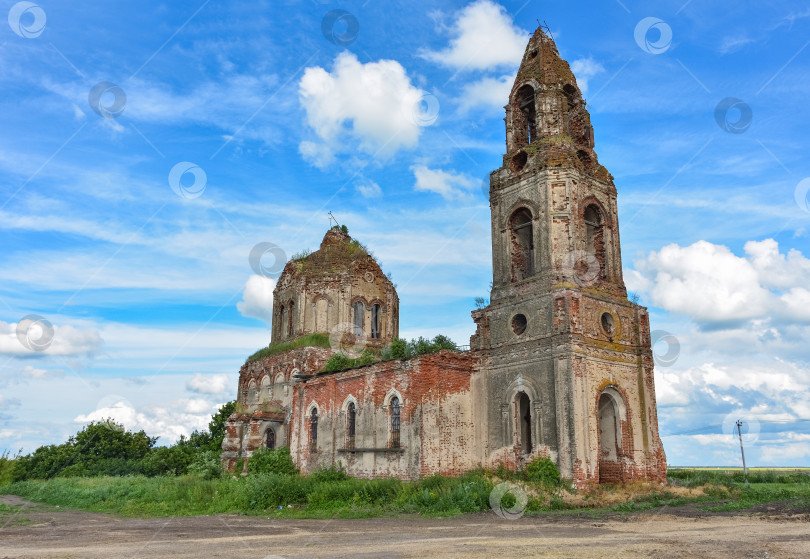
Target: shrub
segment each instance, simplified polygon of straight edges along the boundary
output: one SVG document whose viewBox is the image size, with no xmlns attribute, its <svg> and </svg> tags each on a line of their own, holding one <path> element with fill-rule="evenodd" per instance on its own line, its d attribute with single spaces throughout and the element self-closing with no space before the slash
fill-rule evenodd
<svg viewBox="0 0 810 559">
<path fill-rule="evenodd" d="M 208 480 L 221 478 L 223 474 L 223 470 L 221 464 L 219 456 L 215 451 L 203 451 L 197 454 L 187 469 L 188 473 L 197 477 Z"/>
<path fill-rule="evenodd" d="M 431 354 L 444 350 L 458 351 L 458 347 L 449 337 L 442 335 L 438 335 L 431 340 L 421 337 L 414 339 L 409 342 L 401 339 L 394 339 L 389 346 L 383 350 L 382 355 L 383 360 L 400 359 L 407 359 L 415 356 Z"/>
<path fill-rule="evenodd" d="M 390 358 L 393 359 L 403 359 L 409 357 L 409 349 L 408 344 L 405 340 L 401 339 L 394 339 L 389 346 Z"/>
<path fill-rule="evenodd" d="M 359 365 L 367 365 L 373 363 L 375 359 L 374 353 L 368 349 L 365 349 L 362 353 L 358 361 Z"/>
<path fill-rule="evenodd" d="M 288 447 L 279 447 L 278 449 L 270 450 L 263 448 L 254 451 L 252 455 L 247 462 L 247 470 L 249 474 L 260 473 L 271 473 L 283 475 L 296 475 L 298 471 L 293 461 L 292 461 Z"/>
<path fill-rule="evenodd" d="M 340 463 L 337 465 L 332 465 L 328 467 L 322 467 L 313 472 L 309 477 L 318 482 L 325 482 L 342 481 L 350 478 Z"/>
<path fill-rule="evenodd" d="M 555 463 L 547 457 L 536 457 L 526 465 L 525 470 L 526 480 L 536 482 L 548 487 L 560 486 L 560 476 L 559 471 Z"/>
<path fill-rule="evenodd" d="M 347 369 L 353 366 L 353 360 L 344 353 L 338 352 L 331 355 L 324 366 L 322 371 L 338 371 Z"/>
</svg>

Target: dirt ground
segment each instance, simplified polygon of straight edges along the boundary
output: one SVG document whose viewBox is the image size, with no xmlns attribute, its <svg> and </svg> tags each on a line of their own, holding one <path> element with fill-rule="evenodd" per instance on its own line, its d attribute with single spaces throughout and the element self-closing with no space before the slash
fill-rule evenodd
<svg viewBox="0 0 810 559">
<path fill-rule="evenodd" d="M 509 522 L 491 512 L 441 519 L 405 517 L 352 520 L 282 520 L 248 516 L 226 515 L 153 519 L 124 518 L 29 503 L 15 496 L 0 496 L 0 503 L 16 508 L 0 517 L 0 558 L 107 558 L 111 557 L 238 558 L 274 559 L 298 557 L 346 557 L 359 558 L 452 557 L 475 558 L 538 557 L 615 558 L 646 557 L 711 558 L 810 558 L 810 514 L 806 511 L 793 511 L 774 506 L 740 515 L 711 515 L 690 507 L 671 508 L 647 514 L 629 516 L 613 515 L 598 519 L 583 517 L 559 516 L 526 517 Z"/>
</svg>

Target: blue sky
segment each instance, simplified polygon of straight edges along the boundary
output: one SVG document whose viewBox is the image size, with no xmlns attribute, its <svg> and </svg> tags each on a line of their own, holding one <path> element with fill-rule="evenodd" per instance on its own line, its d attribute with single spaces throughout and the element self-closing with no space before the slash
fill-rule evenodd
<svg viewBox="0 0 810 559">
<path fill-rule="evenodd" d="M 170 442 L 206 422 L 218 405 L 234 397 L 238 370 L 245 357 L 269 341 L 268 315 L 273 282 L 252 270 L 247 257 L 258 242 L 274 243 L 288 255 L 318 245 L 328 225 L 329 210 L 372 250 L 399 286 L 402 336 L 449 334 L 460 344 L 468 344 L 475 296 L 486 296 L 491 277 L 489 210 L 481 183 L 502 162 L 504 104 L 530 32 L 544 20 L 574 70 L 591 112 L 599 160 L 616 177 L 626 284 L 652 312 L 652 329 L 669 333 L 655 346 L 660 428 L 670 464 L 733 465 L 740 461 L 732 421 L 744 418 L 749 465 L 808 465 L 810 450 L 810 363 L 810 268 L 807 136 L 810 53 L 810 8 L 798 2 L 670 2 L 418 1 L 128 2 L 3 2 L 0 11 L 10 15 L 0 34 L 0 449 L 15 450 L 63 440 L 90 419 L 110 416 Z M 15 333 L 32 313 L 53 324 L 53 341 L 43 352 L 26 348 Z M 665 357 L 672 339 L 678 341 L 676 360 Z"/>
</svg>

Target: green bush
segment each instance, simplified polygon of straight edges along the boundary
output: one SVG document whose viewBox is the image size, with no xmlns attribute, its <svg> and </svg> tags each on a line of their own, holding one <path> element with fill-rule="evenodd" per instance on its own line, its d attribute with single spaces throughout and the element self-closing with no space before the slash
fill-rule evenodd
<svg viewBox="0 0 810 559">
<path fill-rule="evenodd" d="M 409 342 L 402 339 L 394 339 L 388 347 L 384 348 L 381 354 L 383 360 L 406 359 L 421 355 L 436 353 L 442 350 L 458 351 L 458 347 L 449 337 L 442 335 L 438 335 L 431 340 L 421 337 L 417 339 L 413 339 Z"/>
<path fill-rule="evenodd" d="M 375 360 L 375 356 L 373 352 L 366 348 L 362 353 L 358 361 L 358 365 L 367 365 L 373 363 Z"/>
<path fill-rule="evenodd" d="M 247 463 L 247 470 L 249 474 L 260 474 L 265 473 L 269 474 L 290 475 L 298 474 L 298 470 L 291 458 L 288 447 L 279 447 L 278 449 L 272 450 L 261 448 L 253 452 Z"/>
<path fill-rule="evenodd" d="M 345 354 L 340 352 L 338 352 L 331 355 L 324 366 L 322 371 L 338 371 L 347 369 L 353 366 L 354 360 Z"/>
<path fill-rule="evenodd" d="M 560 476 L 559 471 L 555 463 L 547 457 L 536 457 L 525 466 L 525 474 L 527 481 L 540 483 L 547 487 L 555 487 L 560 485 Z"/>
<path fill-rule="evenodd" d="M 218 453 L 210 451 L 203 451 L 197 454 L 187 468 L 189 474 L 208 480 L 222 478 L 224 471 Z"/>
<path fill-rule="evenodd" d="M 323 482 L 342 481 L 350 478 L 340 463 L 337 465 L 332 465 L 328 467 L 323 467 L 316 470 L 308 477 L 312 478 L 314 481 Z"/>
</svg>

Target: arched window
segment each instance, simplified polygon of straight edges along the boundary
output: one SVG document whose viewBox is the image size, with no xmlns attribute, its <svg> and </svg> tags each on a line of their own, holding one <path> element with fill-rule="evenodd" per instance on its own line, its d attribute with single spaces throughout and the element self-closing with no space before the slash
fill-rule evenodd
<svg viewBox="0 0 810 559">
<path fill-rule="evenodd" d="M 349 403 L 347 411 L 347 448 L 351 449 L 355 448 L 355 440 L 356 418 L 356 407 L 354 403 Z"/>
<path fill-rule="evenodd" d="M 353 334 L 357 336 L 362 334 L 364 330 L 364 316 L 365 306 L 362 301 L 356 301 L 353 305 L 354 313 L 353 324 L 354 330 Z"/>
<path fill-rule="evenodd" d="M 390 448 L 400 448 L 400 414 L 401 412 L 399 399 L 396 396 L 391 399 L 390 404 L 391 428 L 391 441 Z"/>
<path fill-rule="evenodd" d="M 514 114 L 518 117 L 514 131 L 516 135 L 517 143 L 518 147 L 529 144 L 535 140 L 537 135 L 536 124 L 536 115 L 535 92 L 531 85 L 526 84 L 519 89 L 516 95 L 516 102 L 518 111 Z"/>
<path fill-rule="evenodd" d="M 510 219 L 509 224 L 511 263 L 511 273 L 512 281 L 520 281 L 535 274 L 534 241 L 532 221 L 532 216 L 529 210 L 525 208 L 520 208 L 513 213 Z"/>
<path fill-rule="evenodd" d="M 248 405 L 253 405 L 257 404 L 259 400 L 258 395 L 256 384 L 254 380 L 250 380 L 248 387 Z"/>
<path fill-rule="evenodd" d="M 265 375 L 262 379 L 260 386 L 260 397 L 259 395 L 260 402 L 264 402 L 268 401 L 272 399 L 272 383 L 269 375 Z"/>
<path fill-rule="evenodd" d="M 380 314 L 381 308 L 379 304 L 373 304 L 371 311 L 371 338 L 376 339 L 380 338 Z"/>
<path fill-rule="evenodd" d="M 294 302 L 290 301 L 289 305 L 288 318 L 288 329 L 287 333 L 288 337 L 292 337 L 294 333 Z"/>
<path fill-rule="evenodd" d="M 599 461 L 599 476 L 600 482 L 614 482 L 622 480 L 622 468 L 619 460 L 620 442 L 617 403 L 611 395 L 604 393 L 600 397 L 598 404 L 599 430 L 599 444 L 600 448 Z"/>
<path fill-rule="evenodd" d="M 602 212 L 596 204 L 591 204 L 584 210 L 584 218 L 586 238 L 586 252 L 589 257 L 595 258 L 598 263 L 600 268 L 599 277 L 604 277 L 605 273 L 605 249 Z"/>
<path fill-rule="evenodd" d="M 318 412 L 317 408 L 313 408 L 310 415 L 310 451 L 317 451 L 318 420 Z"/>
<path fill-rule="evenodd" d="M 519 433 L 520 438 L 519 440 L 521 449 L 524 455 L 532 453 L 532 436 L 531 429 L 532 421 L 529 396 L 520 391 L 517 398 L 517 408 L 519 424 L 520 428 Z"/>
<path fill-rule="evenodd" d="M 280 338 L 284 336 L 284 333 L 286 321 L 287 318 L 285 305 L 280 305 L 278 315 L 279 321 L 278 325 L 273 324 Z"/>
<path fill-rule="evenodd" d="M 272 428 L 268 428 L 266 432 L 266 447 L 271 450 L 275 449 L 276 440 L 275 439 L 275 433 Z"/>
<path fill-rule="evenodd" d="M 570 84 L 566 84 L 563 88 L 563 92 L 566 98 L 568 106 L 569 113 L 574 106 L 576 101 L 576 88 Z"/>
</svg>

